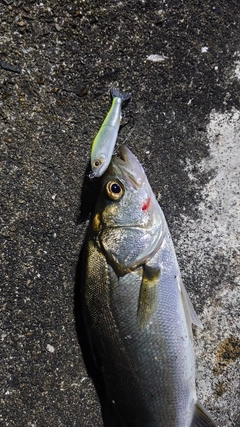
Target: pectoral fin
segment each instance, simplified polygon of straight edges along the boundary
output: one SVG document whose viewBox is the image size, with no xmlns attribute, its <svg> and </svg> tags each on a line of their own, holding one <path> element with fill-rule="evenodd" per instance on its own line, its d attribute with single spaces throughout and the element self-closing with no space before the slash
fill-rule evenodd
<svg viewBox="0 0 240 427">
<path fill-rule="evenodd" d="M 143 329 L 146 325 L 155 309 L 156 305 L 157 293 L 157 286 L 159 281 L 160 275 L 160 268 L 154 268 L 144 264 L 143 269 L 143 273 L 139 297 L 137 317 L 139 328 Z"/>
<path fill-rule="evenodd" d="M 200 402 L 197 402 L 195 406 L 195 410 L 193 419 L 191 425 L 191 427 L 217 427 L 217 425 L 205 408 L 202 406 Z"/>
</svg>

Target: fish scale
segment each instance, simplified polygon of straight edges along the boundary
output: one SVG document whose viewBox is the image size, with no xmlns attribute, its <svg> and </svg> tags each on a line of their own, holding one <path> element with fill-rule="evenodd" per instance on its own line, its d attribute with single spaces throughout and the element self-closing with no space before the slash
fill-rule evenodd
<svg viewBox="0 0 240 427">
<path fill-rule="evenodd" d="M 134 281 L 131 273 L 127 275 L 115 282 L 117 287 L 111 288 L 112 311 L 119 330 L 121 331 L 121 337 L 127 352 L 134 365 L 137 370 L 137 375 L 146 389 L 145 396 L 145 405 L 154 409 L 157 424 L 152 425 L 162 426 L 161 422 L 166 423 L 166 418 L 169 427 L 186 424 L 176 424 L 174 419 L 172 423 L 169 418 L 170 407 L 174 405 L 176 398 L 174 395 L 177 389 L 180 395 L 190 395 L 192 390 L 194 390 L 194 382 L 192 384 L 191 377 L 194 381 L 194 365 L 188 361 L 190 360 L 189 354 L 191 351 L 193 356 L 192 337 L 186 329 L 186 324 L 182 323 L 182 332 L 179 333 L 179 324 L 177 338 L 170 326 L 172 322 L 173 313 L 178 309 L 180 309 L 177 297 L 174 298 L 174 293 L 169 289 L 168 282 L 165 281 L 165 274 L 163 271 L 159 291 L 158 300 L 161 301 L 162 313 L 156 312 L 148 326 L 144 334 L 139 330 L 136 320 L 137 316 L 138 297 L 141 284 L 141 276 L 136 273 Z M 187 339 L 186 346 L 189 357 L 184 359 L 185 355 L 182 350 L 179 356 L 179 348 Z M 121 307 L 126 306 L 130 299 L 132 303 L 130 310 L 123 315 Z M 166 350 L 171 332 L 173 336 L 171 340 L 171 346 L 166 357 Z M 141 417 L 141 411 L 139 411 L 139 418 L 132 425 L 137 426 Z M 182 381 L 183 375 L 186 375 L 188 380 L 187 385 Z M 192 406 L 196 398 L 193 392 L 192 401 Z M 172 369 L 173 361 L 175 365 L 175 370 Z M 181 387 L 174 386 L 179 382 Z M 161 412 L 156 410 L 162 406 Z M 167 389 L 162 385 L 167 383 Z M 131 286 L 131 294 L 128 293 Z"/>
<path fill-rule="evenodd" d="M 125 400 L 128 395 L 127 402 L 131 402 L 133 394 L 136 396 L 136 401 L 141 402 L 140 389 L 135 384 L 139 382 L 125 348 L 125 339 L 121 337 L 111 309 L 109 295 L 109 290 L 105 284 L 110 276 L 110 272 L 108 268 L 107 276 L 103 275 L 107 266 L 103 257 L 99 257 L 98 252 L 91 242 L 86 252 L 90 255 L 88 258 L 90 266 L 94 263 L 95 268 L 91 275 L 91 280 L 94 274 L 98 278 L 98 274 L 102 274 L 104 286 L 99 286 L 99 279 L 95 282 L 97 286 L 92 287 L 92 279 L 89 283 L 87 279 L 85 285 L 86 297 L 85 302 L 88 307 L 87 320 L 92 326 L 92 336 L 94 344 L 97 348 L 98 354 L 102 363 L 104 356 L 103 371 L 104 375 L 107 380 L 107 387 L 111 394 L 111 400 L 118 401 L 120 406 L 124 395 L 123 404 L 126 412 L 133 414 L 134 418 L 137 418 L 138 403 L 135 411 L 132 402 L 128 409 Z M 111 281 L 116 280 L 116 276 L 111 275 Z M 139 426 L 144 425 L 140 423 Z"/>
</svg>

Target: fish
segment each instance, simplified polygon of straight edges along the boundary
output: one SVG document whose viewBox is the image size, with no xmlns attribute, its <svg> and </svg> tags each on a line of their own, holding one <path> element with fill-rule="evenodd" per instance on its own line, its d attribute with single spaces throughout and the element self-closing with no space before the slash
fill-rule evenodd
<svg viewBox="0 0 240 427">
<path fill-rule="evenodd" d="M 173 244 L 164 214 L 152 190 L 142 166 L 135 155 L 125 146 L 121 146 L 117 156 L 113 156 L 110 164 L 102 179 L 99 197 L 89 225 L 84 246 L 85 255 L 83 268 L 84 272 L 82 288 L 83 312 L 92 350 L 98 361 L 105 383 L 108 397 L 111 402 L 120 425 L 126 427 L 213 427 L 217 425 L 210 415 L 197 399 L 195 383 L 195 361 L 193 344 L 192 323 L 202 328 L 202 324 L 195 311 L 182 281 L 180 272 Z"/>
<path fill-rule="evenodd" d="M 112 88 L 111 91 L 112 100 L 112 104 L 110 109 L 102 125 L 93 142 L 91 152 L 91 165 L 92 171 L 89 178 L 101 177 L 109 166 L 113 153 L 117 138 L 122 116 L 121 112 L 123 103 L 132 97 L 130 92 L 122 93 L 116 88 Z"/>
</svg>

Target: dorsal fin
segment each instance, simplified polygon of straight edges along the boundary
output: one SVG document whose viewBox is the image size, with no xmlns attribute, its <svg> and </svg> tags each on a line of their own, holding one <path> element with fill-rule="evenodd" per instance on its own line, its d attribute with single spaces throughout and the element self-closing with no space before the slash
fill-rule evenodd
<svg viewBox="0 0 240 427">
<path fill-rule="evenodd" d="M 192 323 L 197 326 L 201 328 L 203 328 L 203 326 L 194 308 L 189 296 L 183 283 L 181 277 L 180 278 L 180 287 L 184 304 L 185 305 L 185 309 L 187 309 L 191 318 Z"/>
<path fill-rule="evenodd" d="M 217 425 L 208 412 L 202 405 L 200 402 L 197 402 L 195 406 L 194 416 L 191 425 L 191 427 L 217 427 Z"/>
</svg>

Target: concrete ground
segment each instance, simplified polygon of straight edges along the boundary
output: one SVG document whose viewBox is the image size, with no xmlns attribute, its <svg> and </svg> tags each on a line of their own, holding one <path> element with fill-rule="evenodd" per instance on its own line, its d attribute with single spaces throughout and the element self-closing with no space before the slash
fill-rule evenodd
<svg viewBox="0 0 240 427">
<path fill-rule="evenodd" d="M 1 425 L 15 427 L 103 426 L 99 401 L 92 379 L 87 373 L 76 331 L 77 303 L 74 309 L 74 293 L 77 264 L 88 221 L 88 206 L 95 197 L 85 177 L 92 141 L 110 105 L 109 89 L 113 86 L 132 91 L 133 97 L 126 110 L 125 125 L 120 132 L 118 144 L 125 142 L 141 161 L 164 211 L 173 237 L 185 284 L 204 326 L 203 330 L 194 329 L 197 367 L 197 387 L 199 399 L 208 408 L 220 427 L 240 427 L 240 393 L 239 275 L 240 95 L 240 6 L 238 1 L 154 0 L 130 1 L 38 0 L 20 1 L 2 0 L 0 4 L 0 49 L 1 211 L 0 215 L 1 261 L 1 336 L 0 361 Z M 89 203 L 80 210 L 82 190 Z"/>
</svg>

